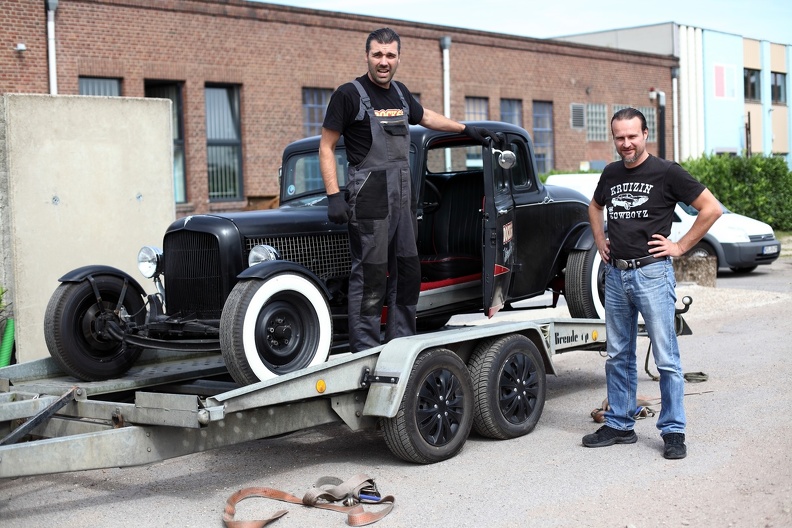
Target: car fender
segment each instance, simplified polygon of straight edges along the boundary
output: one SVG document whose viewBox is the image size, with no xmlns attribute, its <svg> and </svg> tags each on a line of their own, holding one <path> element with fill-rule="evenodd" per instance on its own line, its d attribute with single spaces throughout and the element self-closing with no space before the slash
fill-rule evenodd
<svg viewBox="0 0 792 528">
<path fill-rule="evenodd" d="M 323 293 L 329 299 L 331 295 L 324 282 L 317 277 L 314 273 L 305 267 L 295 262 L 284 260 L 274 260 L 261 262 L 253 266 L 247 268 L 237 275 L 238 280 L 253 279 L 259 279 L 266 280 L 276 275 L 288 272 L 301 275 L 312 281 Z"/>
<path fill-rule="evenodd" d="M 594 237 L 590 224 L 586 223 L 583 223 L 572 229 L 565 245 L 570 250 L 588 250 L 595 244 Z"/>
<path fill-rule="evenodd" d="M 723 250 L 722 246 L 718 239 L 710 233 L 706 233 L 700 242 L 705 242 L 709 244 L 713 249 L 715 251 L 718 263 L 718 267 L 724 267 L 729 265 L 726 263 L 725 254 Z"/>
<path fill-rule="evenodd" d="M 77 283 L 87 279 L 96 275 L 111 275 L 125 280 L 131 284 L 142 297 L 146 297 L 146 292 L 138 282 L 131 276 L 127 273 L 114 267 L 103 265 L 88 265 L 73 270 L 65 274 L 58 279 L 60 283 Z"/>
</svg>

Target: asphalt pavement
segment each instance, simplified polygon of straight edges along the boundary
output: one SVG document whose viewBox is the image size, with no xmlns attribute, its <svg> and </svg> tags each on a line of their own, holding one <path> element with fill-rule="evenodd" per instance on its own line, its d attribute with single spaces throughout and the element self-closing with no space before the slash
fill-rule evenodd
<svg viewBox="0 0 792 528">
<path fill-rule="evenodd" d="M 458 527 L 747 527 L 792 526 L 792 385 L 788 382 L 792 371 L 792 258 L 783 258 L 748 275 L 720 272 L 715 289 L 679 284 L 679 295 L 692 294 L 694 301 L 687 318 L 694 334 L 680 339 L 684 371 L 707 373 L 708 381 L 687 384 L 688 457 L 683 460 L 665 461 L 654 417 L 637 422 L 638 443 L 595 449 L 582 448 L 581 437 L 599 427 L 588 415 L 605 397 L 604 360 L 597 352 L 572 352 L 555 357 L 558 376 L 548 376 L 547 400 L 541 420 L 532 434 L 513 440 L 497 441 L 472 435 L 458 456 L 435 465 L 417 465 L 400 461 L 391 454 L 378 432 L 351 432 L 343 426 L 327 426 L 143 466 L 0 480 L 0 527 L 220 527 L 226 498 L 240 488 L 265 485 L 301 496 L 322 475 L 345 479 L 364 472 L 376 480 L 381 492 L 396 496 L 394 511 L 374 526 L 389 527 L 453 526 Z M 237 519 L 256 519 L 284 508 L 290 512 L 273 527 L 346 526 L 343 514 L 261 499 L 248 499 L 238 505 Z M 647 342 L 639 343 L 639 396 L 659 397 L 658 385 L 642 371 Z M 542 316 L 536 312 L 518 312 L 522 318 Z"/>
</svg>

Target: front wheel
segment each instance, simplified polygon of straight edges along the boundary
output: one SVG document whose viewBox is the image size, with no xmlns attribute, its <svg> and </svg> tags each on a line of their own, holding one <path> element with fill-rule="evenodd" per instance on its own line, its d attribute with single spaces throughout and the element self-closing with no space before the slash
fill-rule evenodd
<svg viewBox="0 0 792 528">
<path fill-rule="evenodd" d="M 142 351 L 141 347 L 132 346 L 110 335 L 108 328 L 115 327 L 123 333 L 133 326 L 145 324 L 146 312 L 143 297 L 124 278 L 108 275 L 98 275 L 81 282 L 68 282 L 60 284 L 51 297 L 45 313 L 44 326 L 45 341 L 50 354 L 63 371 L 76 378 L 86 381 L 96 381 L 110 379 L 122 375 L 135 363 Z"/>
<path fill-rule="evenodd" d="M 242 280 L 235 285 L 223 308 L 220 324 L 220 346 L 225 363 L 233 379 L 244 386 L 324 362 L 328 357 L 332 336 L 332 319 L 326 298 L 310 280 L 297 274 L 285 273 L 263 280 L 258 279 Z"/>
<path fill-rule="evenodd" d="M 604 287 L 605 267 L 596 245 L 587 250 L 574 250 L 570 252 L 567 262 L 565 281 L 565 296 L 570 313 L 573 318 L 588 318 L 605 319 L 604 298 Z"/>
<path fill-rule="evenodd" d="M 473 405 L 473 387 L 468 369 L 459 357 L 450 350 L 439 348 L 423 352 L 413 365 L 399 409 L 395 417 L 383 419 L 383 430 L 386 444 L 396 456 L 406 461 L 425 464 L 439 462 L 453 457 L 462 449 L 472 427 Z"/>
<path fill-rule="evenodd" d="M 546 395 L 546 377 L 544 363 L 535 344 L 525 336 L 518 334 L 513 334 L 481 343 L 475 350 L 469 362 L 469 366 L 473 382 L 475 402 L 474 407 L 474 429 L 483 436 L 499 439 L 515 438 L 530 433 L 535 427 L 542 413 Z"/>
</svg>

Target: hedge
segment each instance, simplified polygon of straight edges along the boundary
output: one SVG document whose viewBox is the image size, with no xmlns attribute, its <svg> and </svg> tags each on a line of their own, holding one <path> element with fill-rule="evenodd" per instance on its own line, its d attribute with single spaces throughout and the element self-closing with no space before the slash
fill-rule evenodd
<svg viewBox="0 0 792 528">
<path fill-rule="evenodd" d="M 708 155 L 700 158 L 683 162 L 682 166 L 692 175 L 707 186 L 714 195 L 731 211 L 760 220 L 771 225 L 775 230 L 788 231 L 792 230 L 792 174 L 784 158 L 759 155 L 751 156 Z"/>
</svg>

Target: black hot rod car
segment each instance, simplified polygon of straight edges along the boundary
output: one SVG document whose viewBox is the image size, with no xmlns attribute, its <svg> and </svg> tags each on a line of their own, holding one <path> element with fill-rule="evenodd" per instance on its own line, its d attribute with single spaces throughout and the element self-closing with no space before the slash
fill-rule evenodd
<svg viewBox="0 0 792 528">
<path fill-rule="evenodd" d="M 88 381 L 120 376 L 132 366 L 144 348 L 171 350 L 215 350 L 221 353 L 231 375 L 239 384 L 248 384 L 325 361 L 331 351 L 343 351 L 346 337 L 346 294 L 350 263 L 347 228 L 328 222 L 325 195 L 318 163 L 318 137 L 295 141 L 285 149 L 282 160 L 280 202 L 278 209 L 222 214 L 202 214 L 176 219 L 165 232 L 162 249 L 146 245 L 138 255 L 139 268 L 144 276 L 154 280 L 157 293 L 149 295 L 129 273 L 108 266 L 90 265 L 66 273 L 52 296 L 45 315 L 45 339 L 51 355 L 67 373 Z M 454 314 L 482 311 L 488 317 L 518 301 L 553 292 L 553 305 L 562 293 L 573 317 L 596 318 L 604 317 L 599 276 L 600 261 L 588 223 L 587 198 L 572 189 L 543 185 L 537 175 L 532 142 L 526 130 L 505 123 L 477 122 L 495 134 L 489 147 L 474 145 L 465 136 L 411 127 L 411 164 L 418 219 L 418 246 L 421 257 L 422 281 L 417 324 L 423 332 L 443 327 Z M 346 158 L 342 141 L 337 150 L 338 175 L 346 175 Z"/>
</svg>

